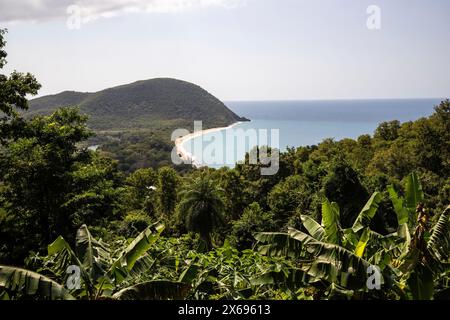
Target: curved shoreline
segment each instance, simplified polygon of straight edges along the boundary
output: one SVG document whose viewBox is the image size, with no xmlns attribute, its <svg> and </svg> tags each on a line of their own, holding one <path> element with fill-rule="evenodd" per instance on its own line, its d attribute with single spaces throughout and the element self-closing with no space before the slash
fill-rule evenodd
<svg viewBox="0 0 450 320">
<path fill-rule="evenodd" d="M 194 132 L 178 138 L 175 141 L 176 151 L 182 160 L 186 162 L 191 161 L 192 165 L 198 168 L 203 165 L 195 162 L 195 157 L 189 152 L 185 149 L 184 144 L 189 141 L 193 139 L 204 135 L 210 133 L 226 130 L 230 129 L 239 124 L 244 123 L 241 121 L 233 123 L 229 126 L 225 127 L 212 128 Z"/>
</svg>

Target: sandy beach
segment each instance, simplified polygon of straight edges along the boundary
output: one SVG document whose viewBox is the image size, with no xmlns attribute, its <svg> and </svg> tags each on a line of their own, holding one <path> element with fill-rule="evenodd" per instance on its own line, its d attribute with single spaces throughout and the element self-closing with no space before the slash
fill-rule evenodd
<svg viewBox="0 0 450 320">
<path fill-rule="evenodd" d="M 243 122 L 237 122 L 227 127 L 213 128 L 194 132 L 176 139 L 175 142 L 177 153 L 183 161 L 191 161 L 193 166 L 201 168 L 202 164 L 195 161 L 195 157 L 189 152 L 185 149 L 184 144 L 189 141 L 205 134 L 216 132 L 229 129 Z"/>
</svg>

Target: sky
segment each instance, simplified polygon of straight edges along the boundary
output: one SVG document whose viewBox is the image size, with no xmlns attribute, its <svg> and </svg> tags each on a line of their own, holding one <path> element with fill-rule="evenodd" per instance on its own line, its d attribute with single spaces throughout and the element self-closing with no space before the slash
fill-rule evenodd
<svg viewBox="0 0 450 320">
<path fill-rule="evenodd" d="M 17 70 L 33 73 L 42 85 L 40 96 L 68 90 L 91 92 L 140 80 L 161 77 L 176 78 L 198 84 L 222 100 L 374 99 L 379 98 L 450 98 L 450 24 L 450 1 L 444 0 L 149 0 L 0 0 L 0 28 L 7 27 L 9 31 L 7 37 L 8 64 L 1 73 Z"/>
</svg>

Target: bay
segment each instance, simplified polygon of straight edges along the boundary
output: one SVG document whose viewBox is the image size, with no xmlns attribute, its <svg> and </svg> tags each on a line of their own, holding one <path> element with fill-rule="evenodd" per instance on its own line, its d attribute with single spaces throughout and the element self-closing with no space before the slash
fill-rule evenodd
<svg viewBox="0 0 450 320">
<path fill-rule="evenodd" d="M 232 101 L 224 103 L 238 115 L 252 120 L 241 123 L 229 129 L 203 135 L 190 140 L 185 143 L 186 150 L 191 153 L 205 165 L 216 168 L 224 166 L 233 167 L 236 161 L 243 161 L 246 152 L 250 151 L 254 146 L 272 144 L 276 140 L 281 151 L 285 151 L 289 147 L 296 147 L 310 145 L 315 145 L 327 138 L 338 140 L 345 138 L 356 138 L 364 134 L 372 134 L 380 123 L 384 121 L 398 120 L 402 122 L 411 121 L 431 115 L 435 107 L 444 99 L 436 98 L 429 99 L 390 99 L 368 100 L 338 100 L 284 101 Z M 257 141 L 248 138 L 244 145 L 241 138 L 226 139 L 240 132 L 248 133 L 256 132 L 258 136 Z M 278 132 L 280 138 L 269 139 L 273 130 Z M 267 130 L 268 140 L 263 139 L 264 135 L 259 134 Z"/>
</svg>

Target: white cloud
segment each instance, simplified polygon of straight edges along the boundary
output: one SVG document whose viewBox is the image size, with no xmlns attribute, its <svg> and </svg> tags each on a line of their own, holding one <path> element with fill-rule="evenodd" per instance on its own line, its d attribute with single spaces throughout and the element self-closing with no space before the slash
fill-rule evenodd
<svg viewBox="0 0 450 320">
<path fill-rule="evenodd" d="M 169 13 L 211 7 L 221 7 L 230 9 L 245 5 L 246 0 L 16 0 L 0 0 L 0 22 L 7 23 L 22 21 L 32 21 L 37 22 L 63 18 L 67 18 L 69 12 L 74 13 L 69 8 L 78 8 L 84 22 L 90 21 L 101 17 L 105 18 L 112 17 L 128 13 Z"/>
</svg>

